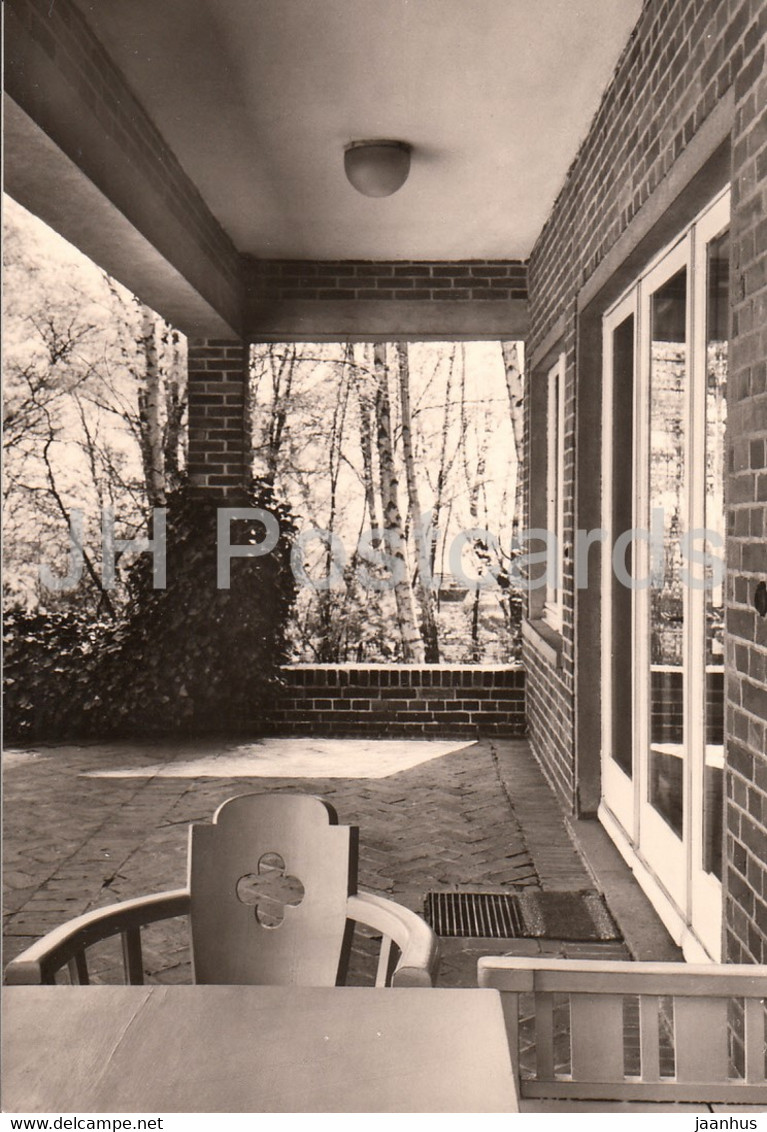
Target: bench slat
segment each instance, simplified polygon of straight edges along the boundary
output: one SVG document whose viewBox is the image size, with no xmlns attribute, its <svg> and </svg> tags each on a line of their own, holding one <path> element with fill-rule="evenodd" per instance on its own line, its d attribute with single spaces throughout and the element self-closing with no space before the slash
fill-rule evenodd
<svg viewBox="0 0 767 1132">
<path fill-rule="evenodd" d="M 746 1047 L 745 1062 L 745 1072 L 746 1080 L 751 1083 L 765 1082 L 765 1032 L 766 1004 L 758 999 L 745 999 L 745 1043 Z"/>
<path fill-rule="evenodd" d="M 554 1075 L 554 1061 L 553 1052 L 554 1038 L 553 1015 L 553 995 L 547 993 L 537 994 L 535 1000 L 535 1031 L 536 1053 L 536 1077 L 541 1081 L 552 1080 Z"/>
<path fill-rule="evenodd" d="M 570 999 L 571 1033 L 571 1066 L 573 1079 L 580 1081 L 624 1081 L 623 1018 L 623 1001 L 621 996 L 607 996 L 595 994 L 571 994 Z"/>
<path fill-rule="evenodd" d="M 748 1084 L 732 1080 L 723 1084 L 711 1083 L 678 1082 L 665 1080 L 651 1084 L 633 1081 L 619 1082 L 575 1082 L 566 1080 L 542 1081 L 522 1079 L 519 1085 L 521 1098 L 568 1098 L 572 1099 L 656 1101 L 703 1102 L 710 1104 L 717 1102 L 733 1104 L 765 1103 L 765 1086 Z"/>
<path fill-rule="evenodd" d="M 529 991 L 531 984 L 539 991 L 651 995 L 764 997 L 767 990 L 766 968 L 749 965 L 697 965 L 677 963 L 649 963 L 618 961 L 570 960 L 547 960 L 498 957 L 485 957 L 479 960 L 479 975 L 481 985 L 503 990 Z"/>
<path fill-rule="evenodd" d="M 642 996 L 639 1004 L 640 1016 L 640 1039 L 641 1077 L 644 1082 L 652 1083 L 660 1080 L 660 1058 L 659 1021 L 660 999 L 656 996 Z"/>
<path fill-rule="evenodd" d="M 727 1019 L 728 1001 L 726 997 L 713 998 L 674 998 L 674 1037 L 677 1080 L 681 1082 L 719 1082 L 728 1080 Z"/>
</svg>

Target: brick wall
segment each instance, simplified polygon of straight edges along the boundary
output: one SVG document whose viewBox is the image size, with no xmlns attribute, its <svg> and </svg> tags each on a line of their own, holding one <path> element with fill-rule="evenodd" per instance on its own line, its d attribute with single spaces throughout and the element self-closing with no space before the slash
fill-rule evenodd
<svg viewBox="0 0 767 1132">
<path fill-rule="evenodd" d="M 281 734 L 304 734 L 334 736 L 361 735 L 385 737 L 422 735 L 428 737 L 521 736 L 525 734 L 524 671 L 520 668 L 497 666 L 436 666 L 418 667 L 402 665 L 299 665 L 283 668 L 285 688 L 269 717 L 258 721 Z"/>
<path fill-rule="evenodd" d="M 188 342 L 188 432 L 189 442 L 188 463 L 190 482 L 197 487 L 224 491 L 242 486 L 250 469 L 250 444 L 248 403 L 248 371 L 249 349 L 242 341 L 227 339 L 196 339 Z"/>
<path fill-rule="evenodd" d="M 764 961 L 767 957 L 767 686 L 767 621 L 754 610 L 755 589 L 767 576 L 767 459 L 767 392 L 765 366 L 767 351 L 767 226 L 765 192 L 767 137 L 765 54 L 767 7 L 763 0 L 648 0 L 529 262 L 530 319 L 528 357 L 541 356 L 555 332 L 566 353 L 567 407 L 566 434 L 566 497 L 574 501 L 584 490 L 585 462 L 576 484 L 577 442 L 584 446 L 583 420 L 599 397 L 599 385 L 583 388 L 584 374 L 576 369 L 585 334 L 577 296 L 611 261 L 659 200 L 673 216 L 683 187 L 680 171 L 723 108 L 734 106 L 731 137 L 733 314 L 728 399 L 729 516 L 726 722 L 727 730 L 727 841 L 725 871 L 727 958 Z M 537 753 L 564 791 L 578 758 L 594 757 L 583 749 L 581 715 L 567 715 L 573 692 L 577 692 L 576 651 L 581 667 L 595 659 L 584 657 L 580 623 L 574 624 L 573 578 L 568 574 L 560 671 L 526 643 L 530 729 Z M 567 732 L 560 749 L 546 733 L 546 712 L 553 712 Z M 644 231 L 637 255 L 658 235 L 662 222 Z M 566 538 L 573 538 L 573 511 L 566 517 Z M 656 250 L 675 235 L 671 229 Z"/>
<path fill-rule="evenodd" d="M 575 429 L 576 400 L 573 362 L 576 340 L 574 321 L 569 321 L 559 347 L 565 354 L 564 458 L 563 471 L 564 494 L 563 525 L 566 552 L 562 565 L 563 575 L 561 640 L 558 646 L 558 661 L 555 666 L 527 639 L 523 639 L 523 661 L 530 674 L 527 691 L 530 736 L 534 750 L 567 809 L 573 811 L 578 808 L 574 753 L 575 718 L 574 713 L 575 676 L 574 653 L 574 592 L 572 555 L 566 551 L 572 544 L 575 524 L 574 501 L 575 467 L 573 437 Z M 545 470 L 544 478 L 531 487 L 528 483 L 526 498 L 526 521 L 529 527 L 546 529 L 547 525 Z M 545 449 L 546 410 L 544 398 L 538 399 L 540 411 L 534 418 L 526 413 L 526 466 L 530 468 L 536 444 Z M 532 596 L 530 611 L 540 617 L 544 590 L 536 590 Z M 547 370 L 545 366 L 543 371 L 531 375 L 533 381 L 544 381 Z M 531 357 L 535 339 L 527 343 L 527 356 Z M 552 730 L 550 719 L 556 720 L 556 727 Z"/>
<path fill-rule="evenodd" d="M 726 909 L 727 956 L 729 960 L 767 962 L 767 619 L 756 611 L 757 587 L 767 581 L 767 73 L 765 66 L 767 11 L 764 4 L 737 5 L 742 53 L 737 70 L 733 69 L 736 103 L 732 156 L 732 243 L 733 313 L 728 396 L 728 512 L 727 715 L 727 842 Z"/>
<path fill-rule="evenodd" d="M 621 57 L 616 72 L 532 254 L 529 266 L 532 341 L 539 339 L 566 308 L 572 310 L 577 289 L 587 280 L 673 165 L 731 85 L 739 102 L 747 99 L 749 90 L 756 99 L 756 82 L 763 67 L 764 0 L 647 0 L 639 21 Z"/>
<path fill-rule="evenodd" d="M 567 811 L 575 809 L 576 791 L 574 760 L 572 756 L 573 716 L 572 697 L 562 676 L 561 670 L 548 663 L 536 648 L 525 642 L 523 649 L 524 664 L 527 676 L 527 714 L 528 730 L 533 748 L 549 780 Z"/>
<path fill-rule="evenodd" d="M 252 260 L 250 266 L 250 287 L 258 294 L 262 294 L 271 302 L 303 300 L 443 300 L 462 301 L 527 299 L 527 266 L 518 260 L 504 261 L 475 260 L 462 262 L 422 261 L 305 261 Z"/>
</svg>

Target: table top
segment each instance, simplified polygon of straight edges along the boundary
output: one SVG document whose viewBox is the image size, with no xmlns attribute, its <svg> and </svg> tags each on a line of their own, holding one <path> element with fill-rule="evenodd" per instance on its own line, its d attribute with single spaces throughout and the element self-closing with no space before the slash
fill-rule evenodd
<svg viewBox="0 0 767 1132">
<path fill-rule="evenodd" d="M 234 986 L 55 986 L 3 988 L 3 1112 L 517 1112 L 518 1105 L 499 993 L 486 989 L 336 988 Z"/>
</svg>

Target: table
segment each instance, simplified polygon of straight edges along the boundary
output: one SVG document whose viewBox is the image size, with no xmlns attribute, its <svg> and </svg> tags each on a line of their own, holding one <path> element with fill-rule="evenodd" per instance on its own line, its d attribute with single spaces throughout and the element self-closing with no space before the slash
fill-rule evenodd
<svg viewBox="0 0 767 1132">
<path fill-rule="evenodd" d="M 499 994 L 490 989 L 343 988 L 204 986 L 155 986 L 23 987 L 3 989 L 3 1112 L 517 1112 L 518 1104 Z"/>
</svg>

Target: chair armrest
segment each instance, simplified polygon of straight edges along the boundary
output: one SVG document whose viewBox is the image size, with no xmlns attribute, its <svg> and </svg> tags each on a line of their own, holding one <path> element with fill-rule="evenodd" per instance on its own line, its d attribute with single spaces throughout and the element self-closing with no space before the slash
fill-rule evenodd
<svg viewBox="0 0 767 1132">
<path fill-rule="evenodd" d="M 9 963 L 5 971 L 6 985 L 52 983 L 55 972 L 94 943 L 115 935 L 136 931 L 146 924 L 188 913 L 190 904 L 189 892 L 185 889 L 178 889 L 122 902 L 86 913 L 69 921 L 42 937 Z"/>
<path fill-rule="evenodd" d="M 391 979 L 392 986 L 412 986 L 429 987 L 434 985 L 439 961 L 439 946 L 437 938 L 432 930 L 416 913 L 393 901 L 368 893 L 359 893 L 348 897 L 348 917 L 380 932 L 395 943 L 401 954 Z"/>
</svg>

